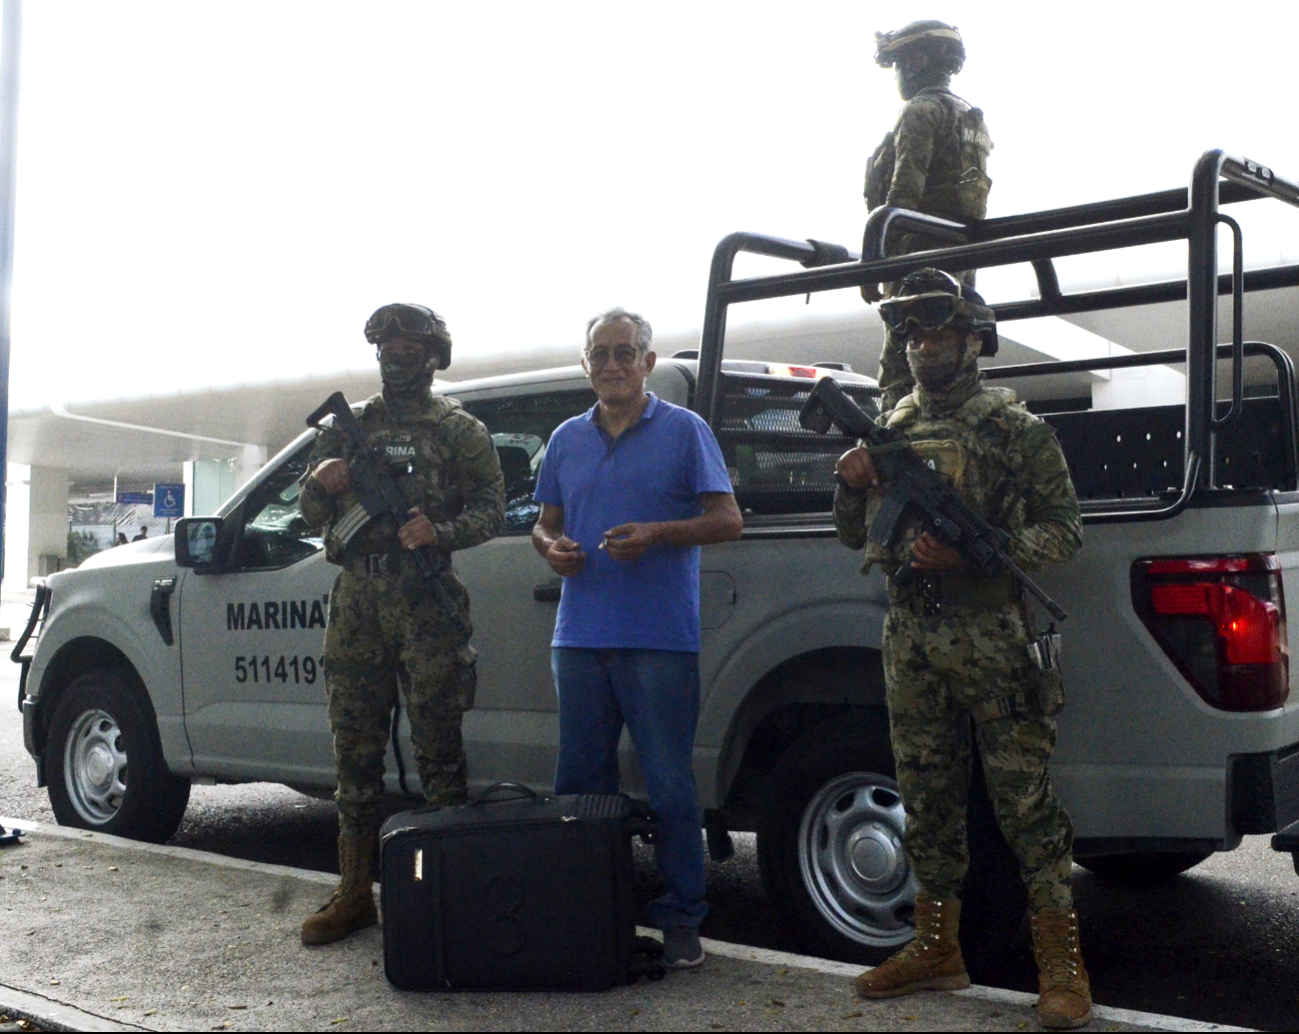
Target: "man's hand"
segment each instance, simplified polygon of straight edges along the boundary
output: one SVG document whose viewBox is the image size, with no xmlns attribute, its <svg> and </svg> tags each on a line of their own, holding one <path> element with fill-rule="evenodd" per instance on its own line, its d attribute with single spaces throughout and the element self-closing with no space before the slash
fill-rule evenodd
<svg viewBox="0 0 1299 1034">
<path fill-rule="evenodd" d="M 835 471 L 849 487 L 856 489 L 866 489 L 880 486 L 880 480 L 868 450 L 864 447 L 858 446 L 842 454 L 836 462 Z"/>
<path fill-rule="evenodd" d="M 965 560 L 956 549 L 944 543 L 930 532 L 925 532 L 913 542 L 911 566 L 915 569 L 929 571 L 956 570 L 965 568 Z"/>
<path fill-rule="evenodd" d="M 409 512 L 412 519 L 399 528 L 398 535 L 403 546 L 409 550 L 413 550 L 421 546 L 437 547 L 439 541 L 437 533 L 430 520 L 422 512 L 421 508 L 411 508 Z"/>
<path fill-rule="evenodd" d="M 324 461 L 318 465 L 311 475 L 329 495 L 336 495 L 346 490 L 350 484 L 350 469 L 346 460 L 339 458 L 332 458 Z"/>
<path fill-rule="evenodd" d="M 610 558 L 617 560 L 632 560 L 638 558 L 655 542 L 654 525 L 646 523 L 624 523 L 605 532 L 602 547 Z"/>
<path fill-rule="evenodd" d="M 585 561 L 585 553 L 577 542 L 562 535 L 551 543 L 544 556 L 554 571 L 562 577 L 576 575 L 583 569 Z"/>
<path fill-rule="evenodd" d="M 879 284 L 863 284 L 860 288 L 861 295 L 864 301 L 869 304 L 873 304 L 882 301 L 884 297 Z"/>
</svg>

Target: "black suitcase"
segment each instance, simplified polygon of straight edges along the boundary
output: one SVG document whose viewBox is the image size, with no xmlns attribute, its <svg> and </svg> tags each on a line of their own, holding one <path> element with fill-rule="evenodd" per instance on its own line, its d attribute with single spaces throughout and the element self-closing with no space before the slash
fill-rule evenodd
<svg viewBox="0 0 1299 1034">
<path fill-rule="evenodd" d="M 639 975 L 662 976 L 662 964 L 648 961 L 636 935 L 631 837 L 653 830 L 650 812 L 624 795 L 540 796 L 518 784 L 495 784 L 463 807 L 417 809 L 391 816 L 381 830 L 382 905 L 385 971 L 390 983 L 407 990 L 602 990 L 634 980 Z"/>
</svg>

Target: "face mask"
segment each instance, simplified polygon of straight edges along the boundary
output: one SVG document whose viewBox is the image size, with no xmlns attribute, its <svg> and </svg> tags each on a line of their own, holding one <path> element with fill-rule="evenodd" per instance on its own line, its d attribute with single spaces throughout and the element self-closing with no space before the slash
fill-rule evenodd
<svg viewBox="0 0 1299 1034">
<path fill-rule="evenodd" d="M 924 354 L 908 349 L 907 360 L 912 373 L 919 385 L 928 390 L 939 390 L 951 384 L 963 366 L 963 349 L 955 348 L 936 354 Z"/>
<path fill-rule="evenodd" d="M 426 358 L 423 351 L 410 353 L 381 353 L 380 360 L 381 378 L 386 385 L 399 390 L 413 384 L 425 374 Z"/>
</svg>

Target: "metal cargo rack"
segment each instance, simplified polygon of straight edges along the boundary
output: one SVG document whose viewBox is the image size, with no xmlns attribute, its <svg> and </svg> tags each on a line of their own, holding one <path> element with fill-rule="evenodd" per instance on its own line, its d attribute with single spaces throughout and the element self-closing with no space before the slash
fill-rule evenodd
<svg viewBox="0 0 1299 1034">
<path fill-rule="evenodd" d="M 1243 299 L 1247 292 L 1299 286 L 1299 264 L 1243 271 L 1243 234 L 1238 223 L 1219 209 L 1224 205 L 1270 198 L 1299 207 L 1299 186 L 1258 163 L 1211 149 L 1196 161 L 1188 187 L 1046 211 L 961 223 L 887 206 L 873 211 L 868 219 L 860 256 L 841 246 L 813 240 L 796 241 L 748 233 L 733 233 L 717 244 L 712 261 L 701 340 L 695 408 L 724 437 L 724 397 L 721 367 L 728 309 L 732 304 L 895 281 L 922 266 L 954 271 L 1026 263 L 1033 267 L 1040 297 L 994 304 L 999 322 L 1188 300 L 1187 349 L 1075 362 L 1049 361 L 987 370 L 989 377 L 1022 377 L 1157 364 L 1186 363 L 1187 405 L 1142 411 L 1161 428 L 1159 477 L 1139 466 L 1136 480 L 1083 477 L 1096 501 L 1084 511 L 1087 522 L 1167 519 L 1184 510 L 1195 494 L 1223 487 L 1299 491 L 1299 457 L 1295 456 L 1297 397 L 1294 367 L 1286 353 L 1270 344 L 1243 341 Z M 1187 279 L 1064 294 L 1053 263 L 1056 258 L 1179 240 L 1188 241 Z M 1277 371 L 1275 400 L 1245 400 L 1243 362 L 1252 355 L 1270 359 Z M 736 280 L 732 276 L 734 260 L 742 252 L 800 262 L 804 270 Z M 889 258 L 888 243 L 899 232 L 920 233 L 944 246 Z M 1227 294 L 1233 298 L 1233 336 L 1229 345 L 1217 346 L 1218 296 Z M 1233 237 L 1233 272 L 1219 276 L 1217 229 L 1226 225 Z M 1231 359 L 1231 402 L 1217 404 L 1218 358 Z M 1258 445 L 1263 427 L 1286 447 L 1269 456 Z M 1068 448 L 1067 414 L 1052 418 Z M 1172 484 L 1162 481 L 1168 468 L 1181 474 Z"/>
</svg>

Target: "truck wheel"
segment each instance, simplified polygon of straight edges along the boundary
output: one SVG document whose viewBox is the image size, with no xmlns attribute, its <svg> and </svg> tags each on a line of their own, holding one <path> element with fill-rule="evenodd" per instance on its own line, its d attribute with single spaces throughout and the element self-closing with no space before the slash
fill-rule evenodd
<svg viewBox="0 0 1299 1034">
<path fill-rule="evenodd" d="M 913 911 L 917 885 L 901 843 L 905 819 L 884 718 L 878 727 L 860 726 L 849 730 L 818 728 L 800 737 L 783 755 L 771 775 L 772 800 L 759 822 L 758 857 L 768 895 L 784 912 L 796 936 L 811 954 L 876 965 L 914 937 Z M 1026 897 L 1017 862 L 998 829 L 976 754 L 973 766 L 967 826 L 971 863 L 963 892 L 962 941 L 968 968 L 981 974 L 999 974 L 1023 948 Z"/>
<path fill-rule="evenodd" d="M 877 963 L 914 937 L 915 883 L 901 843 L 905 818 L 885 730 L 867 727 L 835 735 L 822 728 L 805 734 L 786 750 L 771 774 L 772 798 L 759 820 L 758 858 L 767 894 L 781 907 L 806 949 L 816 954 L 867 963 Z"/>
<path fill-rule="evenodd" d="M 78 677 L 66 690 L 52 717 L 48 746 L 50 804 L 60 824 L 146 841 L 163 843 L 177 830 L 188 802 L 191 783 L 166 769 L 155 724 L 121 676 L 107 672 L 93 672 Z"/>
<path fill-rule="evenodd" d="M 1186 852 L 1136 852 L 1076 858 L 1076 863 L 1104 880 L 1129 885 L 1148 885 L 1167 881 L 1208 859 L 1215 852 L 1209 851 L 1190 851 Z"/>
</svg>

